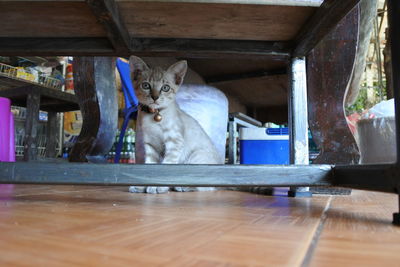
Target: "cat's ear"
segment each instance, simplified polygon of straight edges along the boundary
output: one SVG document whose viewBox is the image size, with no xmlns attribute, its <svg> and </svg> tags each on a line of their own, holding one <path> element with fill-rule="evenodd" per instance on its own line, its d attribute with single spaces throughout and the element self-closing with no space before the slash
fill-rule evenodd
<svg viewBox="0 0 400 267">
<path fill-rule="evenodd" d="M 131 78 L 134 82 L 135 81 L 137 80 L 139 75 L 141 75 L 142 72 L 148 70 L 149 68 L 144 61 L 140 58 L 135 56 L 131 56 L 129 62 L 130 66 Z"/>
<path fill-rule="evenodd" d="M 183 80 L 187 70 L 187 61 L 185 60 L 181 61 L 180 61 L 170 66 L 167 71 L 169 73 L 173 76 L 175 84 L 179 86 L 182 84 Z"/>
</svg>

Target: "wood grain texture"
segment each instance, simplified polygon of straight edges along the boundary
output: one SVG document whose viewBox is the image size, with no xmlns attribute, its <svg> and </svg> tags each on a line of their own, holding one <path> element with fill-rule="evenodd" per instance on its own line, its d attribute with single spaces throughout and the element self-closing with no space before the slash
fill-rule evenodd
<svg viewBox="0 0 400 267">
<path fill-rule="evenodd" d="M 359 191 L 353 191 L 352 196 L 348 196 L 336 197 L 332 200 L 330 208 L 327 212 L 327 217 L 314 254 L 310 266 L 397 266 L 400 260 L 400 227 L 391 226 L 392 213 L 396 208 L 396 195 L 371 192 Z"/>
<path fill-rule="evenodd" d="M 109 151 L 113 143 L 117 128 L 118 109 L 115 84 L 115 58 L 107 57 L 76 57 L 74 60 L 74 82 L 75 94 L 77 95 L 83 119 L 83 123 L 81 131 L 77 141 L 72 149 L 69 160 L 75 162 L 84 162 L 88 160 L 94 160 L 105 161 L 104 157 Z"/>
<path fill-rule="evenodd" d="M 52 158 L 56 157 L 56 151 L 57 139 L 56 141 L 57 135 L 57 131 L 59 130 L 57 127 L 57 113 L 55 112 L 48 112 L 48 118 L 46 126 L 46 154 L 45 154 L 47 158 Z"/>
<path fill-rule="evenodd" d="M 6 79 L 2 79 L 0 76 L 0 84 L 2 84 L 3 88 L 0 87 L 0 96 L 10 98 L 12 101 L 13 105 L 25 107 L 27 106 L 27 96 L 32 93 L 40 95 L 40 110 L 52 112 L 65 112 L 70 111 L 79 110 L 79 107 L 77 97 L 74 95 L 57 90 L 35 85 L 33 83 L 18 81 L 13 81 L 6 86 L 4 86 L 4 81 L 7 83 Z M 23 85 L 20 87 L 15 85 Z M 9 78 L 8 78 L 8 80 L 14 80 Z"/>
<path fill-rule="evenodd" d="M 40 96 L 37 92 L 32 91 L 32 92 L 26 95 L 26 115 L 25 124 L 24 129 L 25 127 L 24 146 L 24 161 L 34 160 L 38 159 L 37 158 L 38 148 L 37 141 L 38 131 L 37 131 L 39 120 Z"/>
<path fill-rule="evenodd" d="M 398 193 L 400 186 L 400 169 L 397 165 L 393 164 L 367 164 L 365 165 L 338 165 L 334 167 L 334 171 L 335 179 L 334 183 L 338 186 L 342 185 L 346 187 L 362 189 L 369 190 L 375 190 L 379 191 L 386 192 Z"/>
<path fill-rule="evenodd" d="M 320 155 L 312 162 L 317 163 L 345 164 L 358 163 L 359 158 L 357 146 L 353 136 L 348 127 L 344 111 L 344 100 L 354 68 L 355 59 L 357 50 L 358 38 L 359 12 L 357 8 L 347 15 L 346 18 L 339 23 L 336 29 L 326 36 L 324 40 L 311 52 L 307 58 L 307 72 L 309 120 L 310 128 L 315 142 L 320 150 Z"/>
<path fill-rule="evenodd" d="M 388 16 L 390 40 L 390 45 L 392 60 L 392 79 L 393 89 L 395 100 L 395 108 L 396 128 L 397 160 L 397 164 L 400 164 L 400 133 L 399 135 L 400 127 L 400 78 L 398 74 L 400 73 L 400 55 L 398 47 L 400 46 L 400 29 L 399 25 L 400 21 L 400 5 L 398 1 L 388 0 Z M 399 186 L 400 189 L 400 183 Z"/>
<path fill-rule="evenodd" d="M 261 58 L 265 57 L 275 61 L 286 61 L 290 55 L 291 43 L 289 42 L 263 41 L 235 40 L 220 39 L 218 40 L 205 39 L 165 38 L 133 38 L 132 43 L 131 52 L 136 55 L 153 57 L 158 56 L 201 58 L 225 58 L 229 56 L 239 58 Z"/>
<path fill-rule="evenodd" d="M 233 4 L 247 4 L 268 5 L 291 6 L 300 6 L 319 7 L 324 0 L 171 0 L 116 0 L 118 2 L 159 2 L 190 3 L 210 3 Z"/>
<path fill-rule="evenodd" d="M 86 2 L 89 7 L 99 23 L 103 25 L 109 39 L 113 45 L 114 49 L 120 53 L 127 53 L 129 49 L 130 45 L 130 37 L 125 27 L 123 22 L 121 20 L 119 11 L 114 0 L 88 0 Z"/>
<path fill-rule="evenodd" d="M 232 95 L 240 99 L 242 103 L 249 107 L 255 108 L 262 107 L 274 107 L 287 105 L 288 75 L 275 75 L 273 76 L 268 76 L 244 79 L 236 81 L 220 83 L 216 84 L 217 88 L 221 90 L 226 94 Z"/>
<path fill-rule="evenodd" d="M 2 206 L 0 228 L 3 234 L 0 243 L 0 262 L 4 265 L 16 265 L 27 259 L 30 265 L 72 265 L 123 266 L 131 265 L 150 266 L 201 266 L 207 265 L 254 266 L 276 265 L 298 266 L 302 259 L 327 201 L 324 197 L 316 198 L 313 203 L 308 200 L 291 200 L 280 197 L 268 197 L 237 192 L 172 193 L 159 196 L 128 193 L 126 187 L 107 188 L 91 187 L 34 187 L 30 189 L 18 186 L 13 188 L 11 193 L 2 192 L 0 203 L 10 203 Z M 12 201 L 4 200 L 11 197 Z"/>
<path fill-rule="evenodd" d="M 228 40 L 190 39 L 162 38 L 131 38 L 131 51 L 119 50 L 115 50 L 111 43 L 108 39 L 103 37 L 63 38 L 26 38 L 0 37 L 0 50 L 3 55 L 35 56 L 39 55 L 56 56 L 54 55 L 77 56 L 129 56 L 133 54 L 140 56 L 153 56 L 199 58 L 225 58 L 229 56 L 255 59 L 264 58 L 271 59 L 271 66 L 276 62 L 281 62 L 287 60 L 293 45 L 289 42 L 283 42 Z"/>
<path fill-rule="evenodd" d="M 98 23 L 88 7 L 84 2 L 60 1 L 49 1 L 45 2 L 39 1 L 0 1 L 0 17 L 3 18 L 0 30 L 0 37 L 105 37 L 106 34 L 101 25 Z"/>
<path fill-rule="evenodd" d="M 107 38 L 101 37 L 95 37 L 89 38 L 85 37 L 73 38 L 39 38 L 25 37 L 21 38 L 7 37 L 0 37 L 0 50 L 2 55 L 19 56 L 36 56 L 40 55 L 51 56 L 62 56 L 104 55 L 104 56 L 116 54 L 111 43 Z"/>
<path fill-rule="evenodd" d="M 206 80 L 213 77 L 218 76 L 225 76 L 233 74 L 245 73 L 249 73 L 256 72 L 261 70 L 266 72 L 273 71 L 277 69 L 285 69 L 289 61 L 289 58 L 279 61 L 273 61 L 263 58 L 242 58 L 240 59 L 232 57 L 227 57 L 225 58 L 189 59 L 188 60 L 188 66 L 195 71 L 201 75 Z"/>
<path fill-rule="evenodd" d="M 71 163 L 8 163 L 0 162 L 0 183 L 7 183 L 72 184 L 76 183 L 92 185 L 139 185 L 200 186 L 285 186 L 289 185 L 300 186 L 304 185 L 327 186 L 331 184 L 331 165 L 298 166 L 244 165 L 231 166 L 227 165 L 158 165 L 148 164 L 144 165 L 138 164 L 131 165 L 121 164 L 93 164 Z"/>
<path fill-rule="evenodd" d="M 316 229 L 321 222 L 321 218 L 326 214 L 327 218 L 310 261 L 311 266 L 378 265 L 397 266 L 400 240 L 399 229 L 390 224 L 390 210 L 395 202 L 394 195 L 358 191 L 349 197 L 314 197 L 310 199 L 291 199 L 280 196 L 264 196 L 241 192 L 224 191 L 183 193 L 171 193 L 162 195 L 129 194 L 126 187 L 42 186 L 0 185 L 0 228 L 2 235 L 0 242 L 0 264 L 6 266 L 83 266 L 286 266 L 300 266 L 316 235 Z M 324 212 L 330 202 L 330 207 Z"/>
<path fill-rule="evenodd" d="M 234 82 L 239 80 L 255 78 L 262 78 L 268 76 L 283 75 L 287 74 L 287 70 L 288 69 L 284 68 L 282 69 L 278 69 L 271 71 L 258 70 L 251 72 L 228 74 L 230 75 L 216 75 L 209 77 L 205 78 L 205 82 L 211 84 L 216 84 L 230 82 Z"/>
<path fill-rule="evenodd" d="M 140 37 L 169 38 L 225 39 L 252 40 L 286 41 L 293 39 L 304 23 L 315 10 L 315 7 L 287 6 L 255 5 L 199 3 L 147 2 L 130 2 L 118 2 L 119 8 L 122 18 L 131 36 Z M 159 12 L 164 9 L 168 12 Z"/>
<path fill-rule="evenodd" d="M 297 45 L 293 52 L 293 57 L 303 57 L 307 56 L 310 51 L 316 47 L 318 43 L 324 39 L 330 32 L 334 30 L 341 20 L 356 7 L 361 0 L 348 0 L 344 1 L 330 0 L 325 0 L 321 6 L 307 22 L 302 28 L 295 39 Z"/>
</svg>

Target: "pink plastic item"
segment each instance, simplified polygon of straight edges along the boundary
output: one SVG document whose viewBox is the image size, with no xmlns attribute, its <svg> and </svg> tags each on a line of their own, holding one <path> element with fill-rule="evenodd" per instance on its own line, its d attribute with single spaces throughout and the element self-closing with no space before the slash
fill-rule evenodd
<svg viewBox="0 0 400 267">
<path fill-rule="evenodd" d="M 7 162 L 12 161 L 12 158 L 10 158 L 10 138 L 11 132 L 10 128 L 11 124 L 10 120 L 11 116 L 10 114 L 11 112 L 11 102 L 9 99 L 0 97 L 0 161 Z"/>
<path fill-rule="evenodd" d="M 14 117 L 12 113 L 10 112 L 10 128 L 9 149 L 9 160 L 10 162 L 14 162 L 16 161 L 15 144 L 15 132 L 14 121 Z"/>
</svg>

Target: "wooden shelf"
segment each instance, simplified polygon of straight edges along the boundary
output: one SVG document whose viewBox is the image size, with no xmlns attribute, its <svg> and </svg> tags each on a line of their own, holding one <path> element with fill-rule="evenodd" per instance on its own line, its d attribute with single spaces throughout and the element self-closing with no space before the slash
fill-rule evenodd
<svg viewBox="0 0 400 267">
<path fill-rule="evenodd" d="M 13 78 L 0 74 L 0 97 L 6 97 L 11 99 L 13 105 L 24 107 L 26 108 L 27 96 L 32 93 L 38 94 L 41 96 L 40 101 L 40 110 L 46 111 L 57 112 L 65 112 L 70 111 L 79 110 L 79 107 L 77 97 L 74 95 L 67 93 L 41 85 L 37 83 L 32 82 L 21 79 Z"/>
</svg>

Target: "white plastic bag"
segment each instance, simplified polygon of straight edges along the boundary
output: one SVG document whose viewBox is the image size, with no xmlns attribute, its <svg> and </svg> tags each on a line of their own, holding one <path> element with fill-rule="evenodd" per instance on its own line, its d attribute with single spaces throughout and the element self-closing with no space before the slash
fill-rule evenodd
<svg viewBox="0 0 400 267">
<path fill-rule="evenodd" d="M 198 121 L 213 142 L 222 159 L 225 159 L 226 136 L 228 116 L 228 101 L 224 93 L 216 88 L 207 85 L 185 84 L 180 87 L 176 97 L 177 102 L 181 109 Z"/>
<path fill-rule="evenodd" d="M 396 161 L 396 139 L 395 116 L 395 112 L 394 99 L 390 99 L 379 103 L 370 109 L 364 114 L 357 124 L 357 129 L 360 153 L 360 163 L 390 163 Z"/>
</svg>

